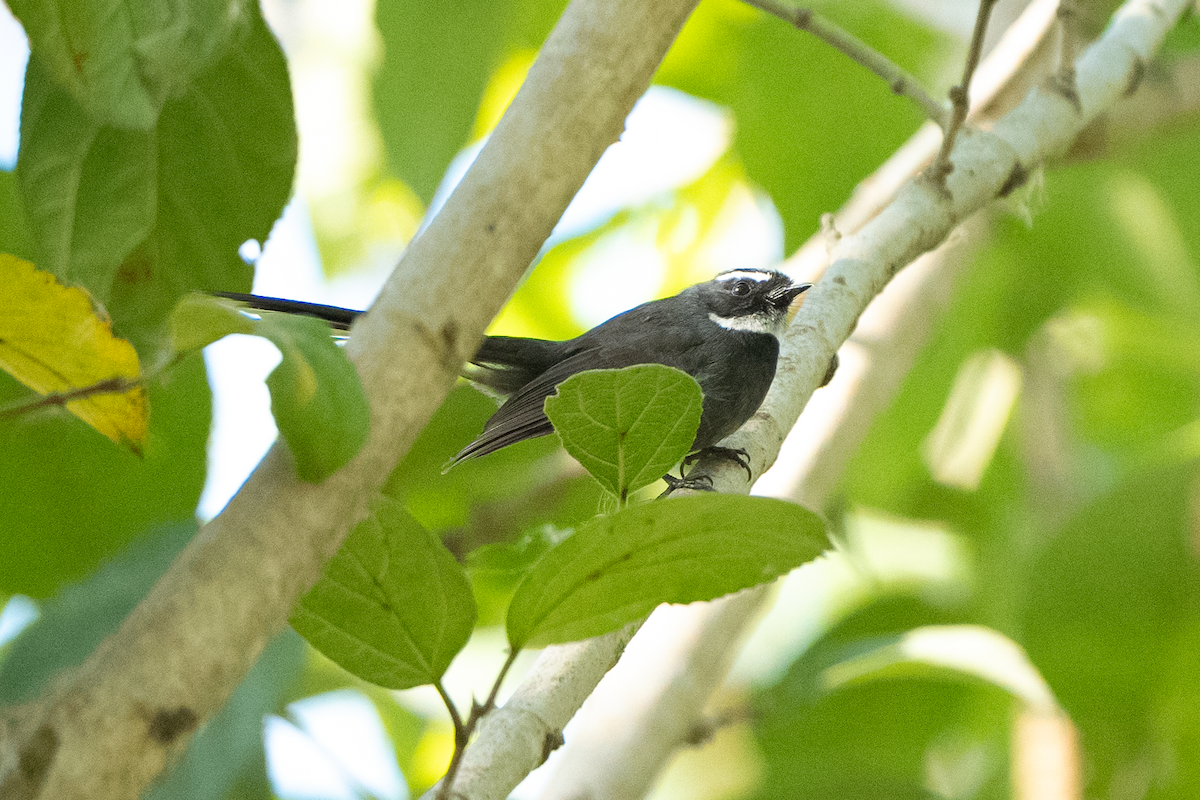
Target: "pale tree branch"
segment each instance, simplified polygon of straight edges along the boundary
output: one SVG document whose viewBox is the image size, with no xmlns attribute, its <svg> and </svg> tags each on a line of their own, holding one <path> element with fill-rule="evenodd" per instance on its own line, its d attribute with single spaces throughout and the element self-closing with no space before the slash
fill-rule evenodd
<svg viewBox="0 0 1200 800">
<path fill-rule="evenodd" d="M 550 36 L 522 88 L 467 175 L 426 231 L 409 247 L 372 309 L 357 322 L 347 350 L 362 378 L 371 407 L 371 433 L 355 460 L 319 486 L 298 481 L 285 445 L 277 444 L 223 513 L 205 527 L 126 621 L 72 674 L 61 676 L 37 701 L 0 719 L 0 797 L 111 800 L 136 797 L 205 720 L 222 706 L 273 634 L 283 627 L 295 602 L 315 581 L 354 523 L 366 515 L 369 499 L 410 446 L 447 393 L 461 367 L 607 146 L 617 140 L 628 114 L 695 5 L 695 0 L 574 0 Z"/>
<path fill-rule="evenodd" d="M 770 593 L 759 588 L 716 603 L 666 611 L 672 618 L 673 639 L 687 639 L 692 649 L 639 652 L 640 636 L 629 649 L 640 657 L 615 668 L 604 683 L 653 683 L 653 690 L 641 692 L 625 714 L 613 710 L 623 692 L 601 685 L 575 725 L 544 794 L 546 800 L 582 796 L 606 800 L 644 797 L 670 754 L 685 741 L 735 648 Z M 800 449 L 755 486 L 755 492 L 794 497 L 817 509 L 824 505 L 873 418 L 887 403 L 946 304 L 955 278 L 987 230 L 986 219 L 976 214 L 941 249 L 920 258 L 898 276 L 864 314 L 854 340 L 862 351 L 859 357 L 845 358 L 837 379 L 810 403 L 787 445 Z M 1121 80 L 1138 71 L 1184 4 L 1178 2 L 1160 14 L 1150 2 L 1127 3 L 1102 41 L 1079 64 L 1087 116 L 1072 116 L 1052 94 L 1035 93 L 998 127 L 1005 140 L 1025 137 L 1016 120 L 1041 136 L 1020 149 L 997 141 L 992 159 L 1014 166 L 1013 152 L 1021 153 L 1023 169 L 1058 151 L 1093 117 L 1121 96 Z M 1054 68 L 1046 56 L 1055 2 L 1035 2 L 989 59 L 997 68 L 984 67 L 977 83 L 988 88 L 976 93 L 977 113 L 1009 108 L 1011 94 L 1038 82 L 1037 73 Z M 894 194 L 897 176 L 912 176 L 935 156 L 938 136 L 919 135 L 864 186 L 838 220 L 843 239 L 832 246 L 833 256 L 867 250 L 853 241 L 881 215 L 881 205 Z M 766 462 L 775 455 L 772 445 L 796 418 L 787 413 L 798 404 L 777 383 L 756 427 L 737 444 L 765 437 Z M 839 267 L 852 267 L 882 283 L 890 272 L 887 253 L 886 236 L 876 238 L 877 257 L 837 262 L 820 287 L 852 284 L 852 277 Z M 791 333 L 790 354 L 804 351 L 827 322 L 806 303 Z M 825 236 L 810 242 L 790 265 L 792 273 L 809 278 L 821 271 L 829 241 Z M 828 356 L 819 350 L 788 380 L 815 386 Z M 950 213 L 936 215 L 944 237 L 953 219 L 971 212 L 952 199 L 963 192 L 951 181 Z M 723 489 L 736 490 L 745 485 L 739 471 L 730 470 L 721 476 Z M 994 193 L 1005 187 L 1001 169 L 993 169 L 987 178 Z M 916 229 L 930 224 L 914 215 L 908 222 Z M 1107 61 L 1123 51 L 1126 57 L 1116 65 Z M 982 207 L 989 195 L 971 192 Z M 961 162 L 974 170 L 977 155 Z M 589 708 L 603 720 L 595 723 Z M 863 273 L 854 280 L 873 280 Z M 811 327 L 795 336 L 805 323 Z"/>
</svg>

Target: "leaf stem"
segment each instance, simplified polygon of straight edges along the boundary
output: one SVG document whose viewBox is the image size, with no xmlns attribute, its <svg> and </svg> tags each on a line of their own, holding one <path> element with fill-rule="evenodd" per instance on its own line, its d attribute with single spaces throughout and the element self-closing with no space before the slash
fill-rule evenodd
<svg viewBox="0 0 1200 800">
<path fill-rule="evenodd" d="M 519 648 L 510 648 L 509 654 L 505 662 L 501 668 L 484 704 L 473 711 L 472 715 L 473 721 L 485 715 L 494 708 L 497 696 L 503 681 L 521 651 Z"/>
<path fill-rule="evenodd" d="M 22 400 L 0 409 L 0 419 L 14 418 L 41 408 L 52 406 L 65 406 L 67 403 L 99 395 L 110 394 L 123 394 L 144 385 L 144 379 L 117 376 L 86 386 L 73 388 L 62 392 L 53 392 L 31 400 Z"/>
</svg>

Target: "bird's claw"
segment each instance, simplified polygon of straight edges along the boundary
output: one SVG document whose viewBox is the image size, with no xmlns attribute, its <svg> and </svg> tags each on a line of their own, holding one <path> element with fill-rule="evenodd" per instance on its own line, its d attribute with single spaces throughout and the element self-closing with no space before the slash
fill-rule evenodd
<svg viewBox="0 0 1200 800">
<path fill-rule="evenodd" d="M 705 474 L 690 478 L 686 473 L 686 469 L 702 457 L 711 456 L 722 458 L 732 461 L 745 470 L 749 481 L 754 478 L 750 467 L 748 454 L 744 449 L 711 446 L 686 456 L 683 460 L 680 467 L 681 477 L 677 478 L 669 474 L 663 476 L 663 480 L 669 488 L 663 493 L 664 496 L 680 489 L 687 489 L 695 491 L 715 491 L 711 476 Z"/>
</svg>

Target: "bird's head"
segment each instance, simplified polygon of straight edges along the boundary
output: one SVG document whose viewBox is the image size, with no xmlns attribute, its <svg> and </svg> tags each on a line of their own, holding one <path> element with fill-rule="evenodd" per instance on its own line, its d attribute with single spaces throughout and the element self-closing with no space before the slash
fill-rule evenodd
<svg viewBox="0 0 1200 800">
<path fill-rule="evenodd" d="M 806 283 L 796 284 L 786 275 L 777 271 L 758 269 L 739 269 L 721 273 L 710 281 L 695 287 L 711 321 L 726 329 L 747 332 L 768 334 L 779 337 L 786 326 L 788 309 L 794 298 L 812 286 Z"/>
</svg>

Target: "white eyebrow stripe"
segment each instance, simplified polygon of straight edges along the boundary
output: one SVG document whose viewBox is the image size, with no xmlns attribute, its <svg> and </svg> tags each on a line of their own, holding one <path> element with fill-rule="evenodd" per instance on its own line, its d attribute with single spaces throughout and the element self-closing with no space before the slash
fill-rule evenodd
<svg viewBox="0 0 1200 800">
<path fill-rule="evenodd" d="M 767 281 L 774 277 L 772 273 L 759 271 L 743 270 L 736 270 L 716 276 L 715 280 L 725 281 L 729 280 L 746 279 L 762 282 Z"/>
</svg>

